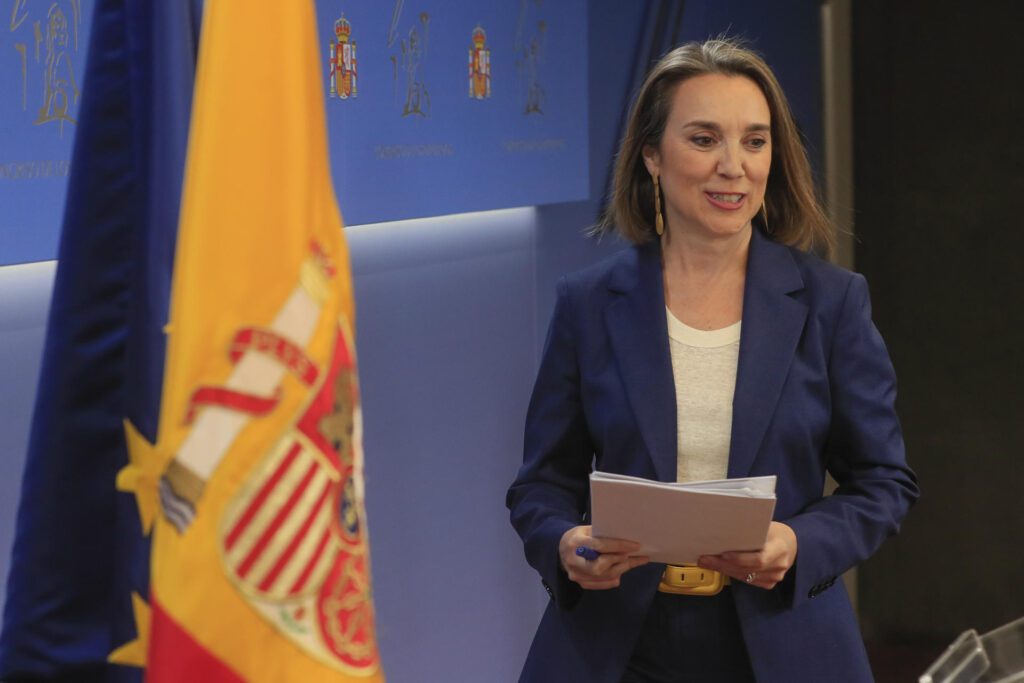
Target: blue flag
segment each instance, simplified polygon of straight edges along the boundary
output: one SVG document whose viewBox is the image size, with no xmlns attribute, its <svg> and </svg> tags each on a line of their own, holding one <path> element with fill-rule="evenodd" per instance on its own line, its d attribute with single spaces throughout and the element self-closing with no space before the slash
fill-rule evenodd
<svg viewBox="0 0 1024 683">
<path fill-rule="evenodd" d="M 201 13 L 200 0 L 96 0 L 55 283 L 18 516 L 0 647 L 0 680 L 139 681 L 140 669 L 107 663 L 112 651 L 137 637 L 130 594 L 147 595 L 149 550 L 134 498 L 115 489 L 116 474 L 128 463 L 124 426 L 127 419 L 145 439 L 155 442 L 164 358 L 163 326 L 166 322 Z"/>
</svg>

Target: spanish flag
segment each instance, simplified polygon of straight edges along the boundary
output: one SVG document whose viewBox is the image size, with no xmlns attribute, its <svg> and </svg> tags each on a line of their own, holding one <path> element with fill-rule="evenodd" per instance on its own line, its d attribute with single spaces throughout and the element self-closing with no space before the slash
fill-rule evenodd
<svg viewBox="0 0 1024 683">
<path fill-rule="evenodd" d="M 110 661 L 145 665 L 147 681 L 383 681 L 375 638 L 363 495 L 360 401 L 353 341 L 354 310 L 347 249 L 330 177 L 314 10 L 311 0 L 254 4 L 221 0 L 208 0 L 203 18 L 172 287 L 157 442 L 151 444 L 126 423 L 131 463 L 118 474 L 118 487 L 136 496 L 144 531 L 152 533 L 150 592 L 134 598 L 138 637 L 112 652 Z"/>
</svg>

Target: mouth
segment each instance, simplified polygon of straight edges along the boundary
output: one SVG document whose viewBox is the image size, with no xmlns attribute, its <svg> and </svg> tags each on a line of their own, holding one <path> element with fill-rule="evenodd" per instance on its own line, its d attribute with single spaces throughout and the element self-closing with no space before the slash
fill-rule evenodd
<svg viewBox="0 0 1024 683">
<path fill-rule="evenodd" d="M 730 210 L 734 210 L 739 208 L 743 205 L 746 195 L 743 193 L 727 193 L 707 192 L 706 190 L 705 195 L 708 199 L 710 203 L 719 208 Z"/>
</svg>

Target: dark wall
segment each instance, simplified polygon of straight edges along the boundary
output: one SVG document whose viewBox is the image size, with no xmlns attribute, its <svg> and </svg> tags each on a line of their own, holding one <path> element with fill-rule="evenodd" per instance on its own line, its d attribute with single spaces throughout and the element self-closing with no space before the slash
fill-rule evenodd
<svg viewBox="0 0 1024 683">
<path fill-rule="evenodd" d="M 1024 231 L 1018 211 L 1024 192 L 1024 59 L 1019 56 L 1024 5 L 1016 2 L 888 2 L 881 0 L 853 2 L 855 148 L 856 266 L 871 283 L 876 322 L 887 341 L 900 379 L 898 401 L 911 463 L 918 473 L 924 496 L 903 527 L 903 532 L 861 570 L 861 615 L 866 634 L 881 639 L 949 641 L 972 626 L 983 632 L 1024 614 L 1024 468 L 1024 401 L 1020 357 L 1024 333 Z"/>
</svg>

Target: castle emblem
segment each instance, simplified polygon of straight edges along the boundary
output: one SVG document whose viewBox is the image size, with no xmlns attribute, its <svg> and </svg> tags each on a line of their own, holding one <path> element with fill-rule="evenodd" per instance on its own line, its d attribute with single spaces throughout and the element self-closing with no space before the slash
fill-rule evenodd
<svg viewBox="0 0 1024 683">
<path fill-rule="evenodd" d="M 335 37 L 329 45 L 330 96 L 345 99 L 357 96 L 357 60 L 356 56 L 357 46 L 355 42 L 351 40 L 351 24 L 343 14 L 334 24 Z"/>
<path fill-rule="evenodd" d="M 489 98 L 491 94 L 491 73 L 490 50 L 486 45 L 486 33 L 479 25 L 472 31 L 472 46 L 469 51 L 468 62 L 469 71 L 468 76 L 469 98 L 481 100 Z"/>
</svg>

